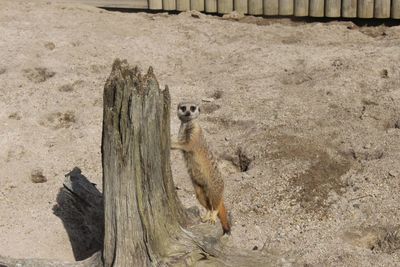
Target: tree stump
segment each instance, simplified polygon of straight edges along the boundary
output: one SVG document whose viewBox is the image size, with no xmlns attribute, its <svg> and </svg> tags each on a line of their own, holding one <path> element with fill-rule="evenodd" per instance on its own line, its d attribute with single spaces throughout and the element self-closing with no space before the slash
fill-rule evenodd
<svg viewBox="0 0 400 267">
<path fill-rule="evenodd" d="M 104 103 L 102 149 L 103 181 L 103 191 L 105 199 L 105 232 L 103 256 L 104 260 L 104 266 L 148 266 L 161 263 L 164 259 L 172 254 L 176 254 L 177 245 L 176 241 L 181 233 L 180 226 L 186 224 L 186 216 L 175 191 L 170 166 L 170 96 L 167 86 L 162 92 L 151 68 L 143 77 L 136 68 L 130 68 L 126 61 L 116 60 L 113 65 L 112 72 L 106 83 L 104 91 Z"/>
<path fill-rule="evenodd" d="M 68 175 L 64 185 L 73 197 L 77 199 L 74 206 L 83 212 L 82 216 L 88 216 L 87 222 L 91 223 L 94 219 L 103 216 L 100 204 L 104 203 L 104 239 L 102 254 L 98 252 L 88 259 L 80 262 L 68 263 L 37 260 L 17 260 L 0 257 L 0 266 L 101 266 L 108 267 L 145 266 L 292 266 L 292 262 L 271 254 L 263 255 L 257 251 L 240 251 L 220 242 L 222 231 L 220 227 L 203 224 L 191 226 L 190 213 L 184 209 L 176 193 L 170 166 L 170 97 L 168 87 L 161 91 L 151 66 L 145 75 L 141 74 L 137 67 L 131 68 L 125 60 L 116 59 L 104 88 L 102 148 L 103 184 L 103 198 L 76 168 Z M 101 210 L 92 213 L 93 208 Z M 96 233 L 98 227 L 92 227 Z"/>
</svg>

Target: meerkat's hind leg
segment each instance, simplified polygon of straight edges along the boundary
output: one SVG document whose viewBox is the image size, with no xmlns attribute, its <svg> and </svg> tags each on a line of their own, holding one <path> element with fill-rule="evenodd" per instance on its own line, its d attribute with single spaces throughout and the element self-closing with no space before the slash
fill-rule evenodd
<svg viewBox="0 0 400 267">
<path fill-rule="evenodd" d="M 212 210 L 210 213 L 210 218 L 209 222 L 212 224 L 215 224 L 217 220 L 218 212 L 218 210 Z"/>
<path fill-rule="evenodd" d="M 203 216 L 201 216 L 201 221 L 204 222 L 208 222 L 210 219 L 211 213 L 210 209 L 210 205 L 207 198 L 206 197 L 203 187 L 200 186 L 196 184 L 194 184 L 194 186 L 196 197 L 200 203 L 205 209 L 206 207 L 206 214 Z"/>
<path fill-rule="evenodd" d="M 203 216 L 201 216 L 201 220 L 203 223 L 208 222 L 210 221 L 211 215 L 211 211 L 209 210 L 207 210 L 206 214 Z"/>
</svg>

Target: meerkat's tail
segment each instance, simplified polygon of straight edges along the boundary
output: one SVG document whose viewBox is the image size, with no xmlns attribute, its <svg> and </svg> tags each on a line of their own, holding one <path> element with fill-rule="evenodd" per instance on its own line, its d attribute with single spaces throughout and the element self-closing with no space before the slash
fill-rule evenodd
<svg viewBox="0 0 400 267">
<path fill-rule="evenodd" d="M 221 201 L 221 203 L 219 206 L 218 216 L 220 220 L 223 230 L 223 234 L 228 234 L 229 236 L 231 229 L 231 227 L 229 223 L 228 216 L 225 206 L 223 201 Z"/>
</svg>

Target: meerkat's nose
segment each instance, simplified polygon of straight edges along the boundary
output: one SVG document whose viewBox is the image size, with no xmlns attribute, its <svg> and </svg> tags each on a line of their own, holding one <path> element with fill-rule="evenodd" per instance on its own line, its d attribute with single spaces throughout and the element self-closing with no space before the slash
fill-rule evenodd
<svg viewBox="0 0 400 267">
<path fill-rule="evenodd" d="M 188 110 L 186 113 L 185 111 L 185 116 L 190 116 L 190 112 Z"/>
</svg>

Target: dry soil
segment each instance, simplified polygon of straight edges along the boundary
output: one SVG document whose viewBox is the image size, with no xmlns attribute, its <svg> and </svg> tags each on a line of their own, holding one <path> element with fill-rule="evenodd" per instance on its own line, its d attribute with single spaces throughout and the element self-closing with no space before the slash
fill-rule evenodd
<svg viewBox="0 0 400 267">
<path fill-rule="evenodd" d="M 179 15 L 112 12 L 92 7 L 61 4 L 56 1 L 23 1 L 1 0 L 0 8 L 0 255 L 27 258 L 34 257 L 70 260 L 86 258 L 91 248 L 75 250 L 57 210 L 57 197 L 65 174 L 77 166 L 101 189 L 101 161 L 102 97 L 103 87 L 114 59 L 119 57 L 145 70 L 152 65 L 161 85 L 169 85 L 174 106 L 183 99 L 192 99 L 202 103 L 204 111 L 200 119 L 211 147 L 219 157 L 226 183 L 225 200 L 232 217 L 233 229 L 229 241 L 239 248 L 287 255 L 310 266 L 400 266 L 400 211 L 399 207 L 400 151 L 400 27 L 359 27 L 350 22 L 293 22 L 287 19 L 266 20 L 247 17 L 238 21 L 186 12 Z M 171 155 L 174 179 L 180 197 L 185 206 L 198 205 L 180 153 L 174 150 Z M 172 135 L 177 136 L 179 122 L 174 113 L 171 118 Z"/>
</svg>

